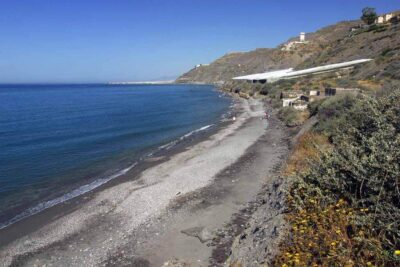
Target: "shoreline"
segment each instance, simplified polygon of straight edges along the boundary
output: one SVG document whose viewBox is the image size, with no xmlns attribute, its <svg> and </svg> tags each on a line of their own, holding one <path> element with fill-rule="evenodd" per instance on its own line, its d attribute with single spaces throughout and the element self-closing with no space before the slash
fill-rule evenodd
<svg viewBox="0 0 400 267">
<path fill-rule="evenodd" d="M 216 175 L 212 183 L 180 198 L 170 204 L 167 215 L 161 218 L 137 236 L 137 240 L 141 243 L 136 246 L 133 254 L 137 257 L 133 263 L 139 262 L 138 266 L 224 266 L 230 255 L 232 246 L 237 238 L 246 228 L 252 214 L 260 204 L 260 199 L 270 187 L 276 183 L 276 175 L 289 152 L 289 142 L 291 133 L 274 117 L 270 122 L 270 131 L 267 131 L 240 156 L 235 163 L 228 166 Z M 257 122 L 257 117 L 243 125 L 243 129 L 250 128 L 252 123 Z M 280 197 L 272 196 L 270 201 L 276 201 Z M 111 261 L 111 266 L 117 262 Z M 126 251 L 127 247 L 121 248 Z"/>
<path fill-rule="evenodd" d="M 8 212 L 14 214 L 12 217 L 0 224 L 0 232 L 20 222 L 28 219 L 47 210 L 65 203 L 72 202 L 80 197 L 84 196 L 101 189 L 104 188 L 114 180 L 122 179 L 125 176 L 139 171 L 137 169 L 142 170 L 151 166 L 150 162 L 159 163 L 165 158 L 177 153 L 186 147 L 197 143 L 216 132 L 222 127 L 230 123 L 229 121 L 221 121 L 216 124 L 207 125 L 198 129 L 192 131 L 165 144 L 148 149 L 135 161 L 129 165 L 116 170 L 115 172 L 103 177 L 99 173 L 97 178 L 87 181 L 83 181 L 74 188 L 69 191 L 63 191 L 63 194 L 52 199 L 39 202 L 33 206 L 25 205 L 25 208 L 18 208 L 18 212 Z M 54 201 L 56 201 L 55 205 L 50 203 L 48 207 L 43 207 L 38 211 L 25 215 L 18 219 L 15 219 L 30 210 Z M 74 197 L 73 192 L 78 191 L 82 188 L 89 187 L 97 183 L 99 183 L 91 188 L 86 189 L 82 192 L 77 192 Z M 1 248 L 3 240 L 0 238 L 0 248 Z M 67 196 L 71 194 L 71 197 Z"/>
<path fill-rule="evenodd" d="M 0 224 L 0 237 L 2 232 L 8 232 L 8 229 L 19 223 L 39 214 L 54 207 L 61 209 L 59 206 L 68 205 L 78 199 L 82 198 L 86 199 L 91 193 L 100 191 L 108 186 L 116 184 L 125 180 L 124 177 L 139 173 L 145 169 L 150 167 L 157 163 L 162 162 L 161 158 L 167 158 L 183 150 L 187 147 L 194 145 L 212 135 L 230 123 L 230 117 L 235 112 L 235 106 L 238 103 L 232 97 L 214 88 L 213 91 L 218 92 L 220 98 L 222 96 L 231 100 L 230 106 L 226 110 L 219 119 L 211 124 L 200 127 L 164 143 L 158 144 L 145 149 L 135 157 L 134 161 L 127 162 L 123 165 L 116 166 L 112 172 L 105 173 L 100 172 L 90 175 L 96 178 L 86 177 L 72 185 L 68 185 L 68 190 L 59 190 L 58 194 L 51 198 L 43 199 L 37 202 L 32 206 L 28 203 L 22 204 L 14 210 L 8 210 L 4 219 Z M 10 238 L 3 238 L 0 238 L 0 249 Z M 153 159 L 158 157 L 158 161 Z M 84 201 L 80 199 L 79 202 Z"/>
<path fill-rule="evenodd" d="M 162 163 L 166 161 L 174 155 L 183 151 L 189 147 L 197 144 L 205 140 L 223 128 L 229 125 L 232 121 L 225 119 L 221 119 L 218 123 L 214 124 L 203 132 L 198 130 L 203 128 L 197 129 L 189 133 L 177 138 L 172 141 L 149 150 L 137 161 L 133 163 L 134 165 L 129 171 L 118 176 L 90 190 L 70 199 L 66 200 L 16 221 L 0 229 L 0 252 L 3 247 L 23 236 L 37 230 L 41 227 L 53 221 L 53 218 L 58 218 L 66 215 L 72 212 L 78 208 L 77 206 L 84 204 L 92 198 L 96 194 L 106 189 L 136 178 L 145 170 Z M 232 99 L 232 105 L 223 116 L 227 116 L 238 111 L 238 100 Z M 94 179 L 92 182 L 98 181 Z M 189 134 L 193 135 L 187 136 Z M 15 214 L 19 215 L 20 213 Z"/>
<path fill-rule="evenodd" d="M 0 247 L 0 257 L 4 259 L 4 266 L 15 264 L 29 265 L 35 262 L 54 264 L 56 259 L 58 265 L 74 265 L 84 258 L 86 266 L 98 266 L 105 262 L 110 262 L 120 249 L 128 244 L 136 250 L 131 252 L 132 260 L 141 259 L 139 253 L 143 248 L 140 244 L 140 234 L 145 229 L 150 231 L 152 225 L 164 218 L 170 218 L 164 214 L 177 199 L 188 196 L 207 188 L 216 181 L 218 176 L 223 170 L 232 166 L 265 134 L 265 127 L 260 119 L 263 115 L 263 108 L 261 101 L 256 102 L 241 100 L 242 104 L 242 110 L 236 121 L 222 126 L 213 133 L 198 142 L 162 158 L 155 158 L 140 170 L 136 169 L 122 177 L 109 182 L 105 186 L 62 205 L 52 214 L 50 210 L 43 212 L 42 217 L 37 216 L 37 221 L 31 220 L 30 231 L 23 233 L 17 231 L 24 229 L 22 223 L 14 226 L 14 230 L 8 232 L 9 236 L 14 236 L 6 244 Z M 161 255 L 146 260 L 152 266 L 157 266 L 170 255 Z M 226 222 L 235 210 L 230 210 L 219 222 Z M 243 202 L 248 201 L 251 196 L 245 193 Z M 256 184 L 261 185 L 259 176 Z M 151 252 L 150 248 L 141 252 Z M 250 194 L 256 194 L 256 190 Z M 26 221 L 25 226 L 29 225 Z M 264 173 L 260 172 L 258 176 Z"/>
</svg>

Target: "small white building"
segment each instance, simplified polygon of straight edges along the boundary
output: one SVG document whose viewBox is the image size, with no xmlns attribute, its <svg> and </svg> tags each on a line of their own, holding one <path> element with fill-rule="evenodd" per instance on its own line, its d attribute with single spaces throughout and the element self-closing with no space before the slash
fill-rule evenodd
<svg viewBox="0 0 400 267">
<path fill-rule="evenodd" d="M 320 91 L 318 90 L 310 90 L 309 93 L 310 96 L 319 96 L 320 95 Z"/>
<path fill-rule="evenodd" d="M 282 99 L 282 106 L 285 107 L 291 106 L 292 102 L 293 102 L 299 99 L 298 97 L 294 98 L 288 98 Z"/>
<path fill-rule="evenodd" d="M 198 64 L 194 67 L 197 68 L 202 67 L 209 66 L 209 64 Z"/>
<path fill-rule="evenodd" d="M 285 107 L 292 107 L 297 110 L 303 110 L 307 109 L 308 105 L 308 101 L 304 100 L 303 100 L 299 97 L 297 98 L 290 98 L 282 99 L 282 106 Z"/>
<path fill-rule="evenodd" d="M 284 107 L 288 107 L 290 106 L 298 110 L 302 110 L 306 109 L 310 98 L 307 96 L 302 93 L 304 92 L 298 91 L 282 91 L 281 94 L 280 98 L 282 99 L 282 106 Z"/>
<path fill-rule="evenodd" d="M 305 42 L 305 32 L 301 32 L 300 35 L 300 42 Z"/>
</svg>

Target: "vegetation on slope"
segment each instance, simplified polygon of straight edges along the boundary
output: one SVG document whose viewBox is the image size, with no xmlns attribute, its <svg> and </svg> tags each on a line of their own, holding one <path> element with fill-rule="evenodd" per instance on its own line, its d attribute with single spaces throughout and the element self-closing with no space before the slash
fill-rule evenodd
<svg viewBox="0 0 400 267">
<path fill-rule="evenodd" d="M 177 79 L 177 82 L 197 82 L 208 83 L 225 82 L 236 76 L 251 74 L 286 68 L 295 67 L 305 61 L 314 57 L 323 51 L 327 45 L 347 36 L 350 28 L 357 25 L 359 21 L 350 21 L 348 22 L 341 22 L 336 25 L 324 28 L 314 33 L 307 34 L 307 39 L 310 43 L 306 45 L 300 45 L 291 51 L 281 51 L 282 45 L 275 48 L 260 48 L 247 52 L 237 52 L 227 54 L 208 65 L 194 68 Z M 288 40 L 287 42 L 293 41 L 299 37 L 295 37 Z"/>
<path fill-rule="evenodd" d="M 208 65 L 197 67 L 184 74 L 176 80 L 178 82 L 183 83 L 192 82 L 213 83 L 227 81 L 236 76 L 244 75 L 254 73 L 262 72 L 273 69 L 287 68 L 291 66 L 296 65 L 302 62 L 314 52 L 310 47 L 305 48 L 300 51 L 291 53 L 283 51 L 279 49 L 260 48 L 249 52 L 239 53 L 240 52 L 227 54 Z"/>
<path fill-rule="evenodd" d="M 400 266 L 400 103 L 400 90 L 392 90 L 400 85 L 400 24 L 375 25 L 364 10 L 370 25 L 362 25 L 361 21 L 342 22 L 306 35 L 311 45 L 302 45 L 291 51 L 282 51 L 279 47 L 275 49 L 260 49 L 246 53 L 236 53 L 227 55 L 207 66 L 194 69 L 182 76 L 178 82 L 224 82 L 222 89 L 243 97 L 256 96 L 266 97 L 272 106 L 278 109 L 278 116 L 290 127 L 301 125 L 310 116 L 317 116 L 319 121 L 310 132 L 301 137 L 282 174 L 293 182 L 287 196 L 288 212 L 286 218 L 290 226 L 290 231 L 273 263 L 276 266 Z M 229 81 L 235 76 L 289 67 L 304 68 L 360 58 L 373 58 L 373 62 L 342 72 L 282 81 L 272 84 L 257 84 Z M 280 97 L 281 91 L 296 90 L 306 93 L 311 90 L 323 90 L 327 87 L 359 87 L 364 94 L 331 97 L 310 103 L 307 111 L 301 113 L 291 108 L 283 108 Z"/>
<path fill-rule="evenodd" d="M 308 33 L 306 39 L 310 42 L 306 45 L 300 45 L 289 51 L 281 51 L 282 45 L 275 48 L 261 48 L 249 52 L 231 53 L 224 56 L 208 65 L 192 69 L 177 79 L 178 82 L 201 82 L 206 83 L 229 82 L 232 77 L 292 67 L 298 69 L 362 58 L 373 58 L 373 62 L 356 68 L 352 74 L 350 81 L 363 81 L 361 85 L 371 84 L 380 87 L 386 83 L 390 87 L 393 80 L 400 81 L 400 23 L 389 25 L 373 25 L 365 26 L 361 20 L 355 20 L 338 23 L 321 29 L 313 33 Z M 296 39 L 292 38 L 288 42 Z"/>
<path fill-rule="evenodd" d="M 288 174 L 294 181 L 287 199 L 290 211 L 287 218 L 291 226 L 290 233 L 282 246 L 281 254 L 276 257 L 274 264 L 278 266 L 310 266 L 314 265 L 333 266 L 398 266 L 400 262 L 400 121 L 400 89 L 389 95 L 377 98 L 368 96 L 333 98 L 320 105 L 318 112 L 320 122 L 307 137 L 302 138 L 296 150 L 305 155 L 312 155 L 307 163 L 301 161 L 303 168 L 290 168 L 299 161 L 292 157 L 289 161 Z"/>
</svg>

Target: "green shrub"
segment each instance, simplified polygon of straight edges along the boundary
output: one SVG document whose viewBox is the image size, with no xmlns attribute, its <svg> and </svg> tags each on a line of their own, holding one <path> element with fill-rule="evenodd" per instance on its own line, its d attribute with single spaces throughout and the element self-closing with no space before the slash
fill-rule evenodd
<svg viewBox="0 0 400 267">
<path fill-rule="evenodd" d="M 261 85 L 261 86 L 259 90 L 260 94 L 265 95 L 271 94 L 269 93 L 274 89 L 273 85 L 269 84 L 265 84 Z"/>
<path fill-rule="evenodd" d="M 300 125 L 299 119 L 299 112 L 292 107 L 284 107 L 280 109 L 278 113 L 278 116 L 287 126 L 291 127 Z"/>
<path fill-rule="evenodd" d="M 385 25 L 380 25 L 374 24 L 370 26 L 369 27 L 366 31 L 367 32 L 369 32 L 373 31 L 375 33 L 386 31 L 389 28 Z"/>
<path fill-rule="evenodd" d="M 386 48 L 381 52 L 381 56 L 384 57 L 390 53 L 390 52 L 394 50 L 391 48 Z"/>
<path fill-rule="evenodd" d="M 346 124 L 347 120 L 347 116 L 346 115 L 351 108 L 359 101 L 359 97 L 349 94 L 345 94 L 327 98 L 325 101 L 324 100 L 318 108 L 318 115 L 319 121 L 315 129 L 319 132 L 323 132 L 329 136 L 336 133 L 336 131 L 340 131 L 342 127 Z"/>
<path fill-rule="evenodd" d="M 266 87 L 264 87 L 260 90 L 260 94 L 263 95 L 268 95 L 269 91 L 270 90 Z"/>
<path fill-rule="evenodd" d="M 334 203 L 340 199 L 345 199 L 355 210 L 362 211 L 355 215 L 354 220 L 357 228 L 367 232 L 369 237 L 362 241 L 365 250 L 371 253 L 371 261 L 384 265 L 393 266 L 400 264 L 400 257 L 394 255 L 394 251 L 400 247 L 400 128 L 400 90 L 396 90 L 391 94 L 378 99 L 370 97 L 354 98 L 347 97 L 323 103 L 324 109 L 319 110 L 327 121 L 324 130 L 329 132 L 334 147 L 331 151 L 322 153 L 321 160 L 312 166 L 308 172 L 299 176 L 302 186 L 303 194 L 306 190 L 306 195 L 315 196 L 323 200 L 321 205 Z M 371 238 L 379 240 L 378 244 L 373 243 Z M 297 199 L 297 203 L 302 206 L 301 199 Z M 332 127 L 334 123 L 338 123 L 336 128 Z"/>
<path fill-rule="evenodd" d="M 309 113 L 310 111 L 310 116 L 313 116 L 317 114 L 320 108 L 320 106 L 321 106 L 325 99 L 320 99 L 309 103 L 308 107 Z"/>
</svg>

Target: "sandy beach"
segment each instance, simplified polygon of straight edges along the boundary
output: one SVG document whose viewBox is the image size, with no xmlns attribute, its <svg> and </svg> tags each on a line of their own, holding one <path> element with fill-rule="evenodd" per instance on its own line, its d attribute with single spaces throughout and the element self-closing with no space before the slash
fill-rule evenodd
<svg viewBox="0 0 400 267">
<path fill-rule="evenodd" d="M 219 265 L 213 252 L 212 241 L 230 220 L 234 214 L 238 212 L 254 199 L 261 187 L 269 182 L 269 176 L 282 161 L 288 151 L 285 129 L 273 117 L 267 129 L 263 117 L 265 108 L 261 100 L 240 100 L 237 118 L 234 122 L 223 127 L 209 137 L 171 156 L 151 159 L 153 165 L 139 173 L 131 172 L 126 174 L 122 182 L 104 188 L 86 197 L 84 201 L 70 209 L 66 214 L 54 216 L 49 222 L 10 242 L 6 242 L 0 249 L 1 266 L 7 266 L 160 266 L 171 259 L 177 258 L 198 266 Z M 220 255 L 220 260 L 225 257 Z"/>
</svg>

